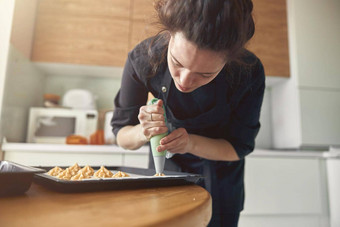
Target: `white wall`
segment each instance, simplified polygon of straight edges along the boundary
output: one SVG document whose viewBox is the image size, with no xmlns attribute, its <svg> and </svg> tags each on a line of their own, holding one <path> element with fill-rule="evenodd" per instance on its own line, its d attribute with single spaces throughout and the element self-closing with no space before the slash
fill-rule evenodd
<svg viewBox="0 0 340 227">
<path fill-rule="evenodd" d="M 41 106 L 43 103 L 43 94 L 45 83 L 45 76 L 31 64 L 30 60 L 26 57 L 12 45 L 10 47 L 8 59 L 8 68 L 5 86 L 5 90 L 3 100 L 3 111 L 2 120 L 3 136 L 6 137 L 9 142 L 24 142 L 26 136 L 27 124 L 29 108 L 32 106 Z"/>
<path fill-rule="evenodd" d="M 11 40 L 11 42 L 26 58 L 30 58 L 31 54 L 32 45 L 33 39 L 33 34 L 35 23 L 36 12 L 37 4 L 37 0 L 16 0 L 15 5 L 13 21 Z"/>
<path fill-rule="evenodd" d="M 1 1 L 0 2 L 0 26 L 1 30 L 0 35 L 0 86 L 0 138 L 2 138 L 2 112 L 3 94 L 4 94 L 6 74 L 7 70 L 8 54 L 10 40 L 10 36 L 14 6 L 14 1 L 10 0 L 3 0 Z M 0 161 L 2 156 L 1 153 L 1 149 L 0 151 Z M 0 144 L 1 146 L 1 142 L 0 140 Z"/>
<path fill-rule="evenodd" d="M 2 109 L 1 122 L 2 134 L 0 138 L 5 137 L 11 142 L 25 142 L 25 137 L 27 124 L 28 112 L 30 106 L 42 104 L 44 81 L 44 75 L 35 68 L 30 62 L 30 58 L 37 0 L 28 1 L 24 0 L 9 1 L 1 1 L 0 10 L 4 10 L 4 12 L 0 11 L 0 15 L 7 14 L 7 28 L 8 40 L 0 40 L 0 45 L 7 45 L 7 48 L 1 48 L 0 54 L 5 54 L 8 61 L 7 69 L 5 73 L 0 73 L 5 78 L 0 82 L 3 87 L 3 93 L 0 93 L 0 96 L 3 100 L 0 106 Z M 0 23 L 4 21 L 1 18 Z M 2 29 L 1 35 L 4 33 Z"/>
</svg>

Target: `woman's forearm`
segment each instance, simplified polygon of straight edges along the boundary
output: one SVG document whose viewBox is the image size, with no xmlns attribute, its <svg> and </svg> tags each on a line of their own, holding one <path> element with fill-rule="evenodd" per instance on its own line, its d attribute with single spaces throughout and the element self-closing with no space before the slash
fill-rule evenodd
<svg viewBox="0 0 340 227">
<path fill-rule="evenodd" d="M 142 129 L 140 124 L 133 126 L 128 125 L 122 128 L 119 131 L 116 138 L 118 146 L 119 146 L 125 149 L 134 150 L 139 148 L 144 145 L 147 141 L 147 139 L 142 132 Z"/>
<path fill-rule="evenodd" d="M 207 159 L 211 160 L 230 161 L 235 161 L 239 160 L 239 158 L 233 146 L 227 141 L 223 139 L 214 139 L 197 135 L 191 134 L 189 134 L 190 139 L 192 144 L 191 150 L 189 152 L 197 156 Z"/>
</svg>

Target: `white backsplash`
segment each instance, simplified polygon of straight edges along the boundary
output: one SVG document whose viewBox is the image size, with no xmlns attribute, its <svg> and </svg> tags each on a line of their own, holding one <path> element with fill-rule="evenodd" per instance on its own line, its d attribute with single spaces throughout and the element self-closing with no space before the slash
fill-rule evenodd
<svg viewBox="0 0 340 227">
<path fill-rule="evenodd" d="M 71 76 L 67 75 L 61 76 L 48 75 L 50 76 L 46 76 L 46 83 L 44 93 L 51 93 L 59 95 L 62 97 L 68 90 L 73 89 L 85 89 L 91 92 L 96 98 L 96 102 L 98 110 L 104 110 L 113 108 L 113 101 L 118 91 L 120 86 L 121 80 L 120 78 L 94 77 L 82 76 Z"/>
</svg>

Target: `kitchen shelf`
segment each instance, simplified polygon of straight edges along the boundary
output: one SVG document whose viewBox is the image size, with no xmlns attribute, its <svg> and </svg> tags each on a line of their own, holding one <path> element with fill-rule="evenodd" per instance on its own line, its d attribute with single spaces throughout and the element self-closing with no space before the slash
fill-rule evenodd
<svg viewBox="0 0 340 227">
<path fill-rule="evenodd" d="M 89 77 L 108 78 L 112 78 L 121 79 L 123 72 L 123 67 L 106 66 L 90 65 L 73 64 L 61 63 L 53 63 L 37 62 L 32 63 L 45 75 L 50 76 L 66 76 L 64 75 L 73 76 Z"/>
</svg>

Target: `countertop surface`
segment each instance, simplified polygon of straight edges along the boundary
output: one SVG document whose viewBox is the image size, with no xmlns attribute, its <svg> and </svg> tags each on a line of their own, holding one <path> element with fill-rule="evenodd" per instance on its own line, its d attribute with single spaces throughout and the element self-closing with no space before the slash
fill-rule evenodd
<svg viewBox="0 0 340 227">
<path fill-rule="evenodd" d="M 33 183 L 28 191 L 23 195 L 0 198 L 0 226 L 4 227 L 11 226 L 206 226 L 211 217 L 211 198 L 209 193 L 201 187 L 196 185 L 189 185 L 128 190 L 107 191 L 80 193 L 61 193 L 52 191 Z"/>
<path fill-rule="evenodd" d="M 56 153 L 95 153 L 97 154 L 104 153 L 111 154 L 109 153 L 132 154 L 147 155 L 149 152 L 149 146 L 146 145 L 136 150 L 126 150 L 116 145 L 76 145 L 54 144 L 45 144 L 23 143 L 12 143 L 4 142 L 2 145 L 2 150 L 6 152 L 12 152 L 10 151 L 21 152 L 33 152 Z M 267 149 L 263 149 L 255 148 L 253 152 L 247 157 L 282 157 L 305 158 L 340 158 L 340 150 L 339 148 L 331 150 L 301 150 Z"/>
<path fill-rule="evenodd" d="M 332 151 L 327 151 L 297 150 L 271 150 L 259 149 L 255 149 L 252 153 L 247 156 L 247 157 L 251 158 L 260 157 L 273 157 L 281 158 L 279 157 L 286 158 L 317 158 L 321 159 L 336 158 L 340 158 L 340 152 Z"/>
<path fill-rule="evenodd" d="M 56 144 L 49 144 L 27 143 L 14 143 L 6 141 L 2 143 L 2 150 L 9 152 L 13 151 L 28 152 L 38 152 L 51 153 L 55 152 L 62 153 L 119 153 L 142 154 L 148 154 L 150 148 L 146 145 L 136 150 L 127 150 L 120 147 L 114 144 L 110 145 L 78 145 Z"/>
</svg>

